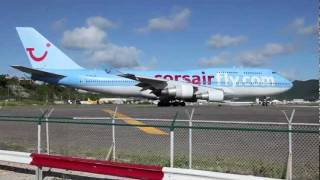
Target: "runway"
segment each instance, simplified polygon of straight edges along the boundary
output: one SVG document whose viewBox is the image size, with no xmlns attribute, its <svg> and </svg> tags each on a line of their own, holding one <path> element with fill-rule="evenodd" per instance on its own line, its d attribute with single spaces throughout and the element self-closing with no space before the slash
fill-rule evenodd
<svg viewBox="0 0 320 180">
<path fill-rule="evenodd" d="M 175 107 L 157 107 L 153 105 L 118 105 L 118 111 L 134 118 L 145 118 L 168 119 L 172 119 L 177 111 L 179 113 L 177 119 L 188 119 L 188 117 L 184 110 L 191 111 L 192 108 L 195 108 L 194 120 L 207 120 L 230 121 L 240 121 L 263 122 L 282 122 L 286 123 L 287 121 L 280 110 L 286 110 L 289 114 L 292 109 L 297 109 L 293 121 L 294 123 L 318 123 L 318 108 L 305 106 L 301 107 L 292 106 L 271 106 L 267 107 L 257 106 L 219 106 L 215 105 L 199 106 Z M 55 109 L 51 117 L 110 117 L 109 113 L 104 113 L 103 109 L 107 109 L 114 110 L 116 105 L 60 105 L 56 106 L 51 106 Z M 40 116 L 41 113 L 40 109 L 45 109 L 48 107 L 34 106 L 22 107 L 4 107 L 0 110 L 0 114 L 2 115 L 31 116 Z"/>
<path fill-rule="evenodd" d="M 271 177 L 280 177 L 285 168 L 288 154 L 288 133 L 224 130 L 213 130 L 193 129 L 193 168 L 244 174 L 254 174 Z M 198 120 L 230 122 L 235 121 L 260 122 L 278 122 L 287 123 L 285 117 L 280 110 L 286 110 L 289 115 L 294 107 L 296 111 L 293 121 L 295 123 L 318 123 L 318 109 L 307 107 L 273 106 L 266 107 L 256 106 L 219 106 L 215 105 L 203 106 L 171 107 L 159 107 L 148 105 L 119 105 L 117 110 L 125 120 L 117 120 L 117 123 L 126 124 L 136 124 L 138 118 L 172 119 L 178 111 L 177 120 L 188 119 L 186 112 L 195 107 L 194 119 L 194 126 L 215 127 L 286 129 L 285 125 L 261 125 L 210 123 L 197 123 Z M 105 159 L 112 142 L 112 135 L 111 126 L 70 124 L 57 124 L 51 123 L 49 127 L 51 153 L 92 158 Z M 117 161 L 168 165 L 170 140 L 168 128 L 162 128 L 146 129 L 134 127 L 122 127 L 115 127 Z M 309 177 L 313 178 L 319 176 L 319 147 L 318 134 L 293 134 L 293 144 L 294 170 L 296 177 Z M 37 130 L 35 123 L 13 122 L 0 122 L 0 149 L 31 151 L 36 151 Z M 116 105 L 60 105 L 53 106 L 54 110 L 51 117 L 111 117 Z M 176 167 L 187 167 L 188 161 L 188 129 L 177 128 L 175 132 L 175 145 Z M 3 107 L 0 111 L 1 116 L 41 116 L 41 110 L 47 107 L 30 106 L 32 107 Z M 139 123 L 151 125 L 170 125 L 171 122 L 138 121 Z M 319 126 L 300 126 L 296 129 L 318 130 Z M 45 151 L 45 126 L 42 126 L 42 146 Z M 188 125 L 187 122 L 177 122 L 178 125 Z M 106 120 L 99 120 L 99 122 L 111 122 Z M 261 173 L 259 168 L 264 169 Z"/>
</svg>

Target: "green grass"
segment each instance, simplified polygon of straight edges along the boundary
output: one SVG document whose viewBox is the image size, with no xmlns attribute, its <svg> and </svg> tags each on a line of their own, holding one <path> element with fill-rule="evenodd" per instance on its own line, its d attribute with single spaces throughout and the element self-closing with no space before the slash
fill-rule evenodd
<svg viewBox="0 0 320 180">
<path fill-rule="evenodd" d="M 9 101 L 1 100 L 0 102 L 0 106 L 19 106 L 34 105 L 46 105 L 46 102 L 42 101 L 32 100 L 25 99 L 27 100 L 17 101 Z M 50 105 L 49 102 L 48 105 Z"/>
<path fill-rule="evenodd" d="M 278 178 L 285 178 L 286 168 L 286 162 L 269 162 L 256 159 L 249 159 L 233 157 L 207 157 L 201 157 L 193 156 L 193 164 L 192 168 L 202 170 L 218 172 L 259 176 L 263 177 Z M 159 153 L 145 152 L 138 152 L 134 151 L 130 152 L 122 151 L 116 151 L 116 161 L 130 163 L 152 165 L 159 165 L 165 167 L 170 167 L 169 155 L 160 155 Z M 106 157 L 109 149 L 89 147 L 85 148 L 77 146 L 57 146 L 52 149 L 52 154 L 56 154 L 93 159 L 99 159 L 104 160 Z M 308 164 L 311 167 L 305 166 L 294 167 L 294 169 L 299 170 L 299 174 L 294 172 L 295 179 L 319 179 L 319 172 L 315 170 L 316 166 Z M 0 142 L 0 149 L 5 150 L 10 150 L 28 152 L 28 149 L 24 145 L 6 142 Z M 174 167 L 179 168 L 188 168 L 189 163 L 188 158 L 185 154 L 175 154 Z"/>
<path fill-rule="evenodd" d="M 0 150 L 4 150 L 15 151 L 27 152 L 29 150 L 23 145 L 14 143 L 6 142 L 0 142 Z"/>
<path fill-rule="evenodd" d="M 265 177 L 279 178 L 283 178 L 285 173 L 286 164 L 276 163 L 267 162 L 259 160 L 249 160 L 233 158 L 215 157 L 194 157 L 193 162 L 193 169 L 205 170 L 209 171 L 229 173 L 260 176 Z M 123 152 L 119 151 L 121 152 L 116 152 L 116 161 L 121 162 L 140 164 L 153 165 L 158 165 L 166 167 L 170 166 L 169 156 L 160 155 L 155 153 L 147 152 Z M 92 159 L 105 159 L 109 149 L 85 149 L 77 147 L 60 147 L 53 153 L 58 154 L 73 156 L 84 157 Z M 175 155 L 174 163 L 174 167 L 181 168 L 188 168 L 188 157 L 183 154 Z"/>
<path fill-rule="evenodd" d="M 280 162 L 270 162 L 254 159 L 235 158 L 223 157 L 199 157 L 193 156 L 193 164 L 192 168 L 202 170 L 217 172 L 238 174 L 259 176 L 263 177 L 278 178 L 284 178 L 286 171 L 286 163 Z M 159 155 L 158 153 L 146 152 L 137 152 L 133 151 L 129 153 L 125 151 L 116 151 L 116 161 L 129 163 L 151 165 L 159 165 L 165 167 L 169 167 L 170 165 L 169 157 L 165 155 Z M 59 154 L 63 155 L 80 157 L 92 159 L 105 159 L 107 155 L 109 149 L 102 149 L 82 148 L 75 146 L 68 146 L 64 147 L 59 147 L 53 150 L 53 154 Z M 188 157 L 184 154 L 175 154 L 174 167 L 179 168 L 188 168 Z M 317 179 L 313 177 L 320 177 L 316 172 L 309 170 L 305 170 L 308 171 L 302 174 L 296 174 L 302 179 L 306 178 L 309 179 Z M 305 169 L 305 167 L 302 167 L 298 169 Z"/>
</svg>

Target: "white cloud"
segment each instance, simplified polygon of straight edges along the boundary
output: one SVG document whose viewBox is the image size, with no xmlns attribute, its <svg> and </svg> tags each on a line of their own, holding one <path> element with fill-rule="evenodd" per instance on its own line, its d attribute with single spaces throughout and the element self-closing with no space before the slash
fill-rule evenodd
<svg viewBox="0 0 320 180">
<path fill-rule="evenodd" d="M 304 20 L 305 22 L 304 18 L 300 18 L 302 17 L 298 18 L 297 18 L 293 20 L 292 25 L 296 27 L 303 26 L 304 26 Z"/>
<path fill-rule="evenodd" d="M 298 18 L 294 19 L 292 23 L 290 24 L 289 28 L 293 29 L 297 34 L 305 35 L 316 34 L 317 30 L 317 29 L 316 25 L 305 25 L 305 19 L 300 17 L 301 18 Z"/>
<path fill-rule="evenodd" d="M 66 18 L 61 18 L 63 19 L 59 19 L 53 22 L 51 26 L 52 26 L 53 29 L 57 31 L 60 30 L 64 29 L 65 27 L 66 22 L 67 22 Z"/>
<path fill-rule="evenodd" d="M 107 33 L 106 29 L 113 27 L 115 27 L 115 24 L 109 20 L 101 17 L 96 16 L 87 18 L 86 22 L 86 26 L 82 27 L 77 27 L 72 30 L 68 30 L 64 32 L 63 37 L 61 42 L 64 47 L 74 49 L 84 50 L 84 53 L 90 57 L 87 58 L 91 61 L 86 63 L 90 65 L 97 65 L 108 64 L 117 68 L 124 67 L 135 67 L 139 66 L 138 60 L 140 55 L 142 51 L 132 46 L 119 46 L 110 42 L 106 42 Z"/>
<path fill-rule="evenodd" d="M 216 48 L 223 48 L 231 46 L 235 46 L 240 44 L 246 41 L 247 39 L 247 37 L 243 36 L 231 36 L 227 35 L 215 34 L 210 37 L 207 43 L 209 47 Z"/>
<path fill-rule="evenodd" d="M 229 54 L 227 53 L 221 53 L 221 54 L 207 58 L 203 58 L 199 59 L 199 62 L 198 60 L 200 66 L 205 67 L 214 67 L 218 65 L 226 64 L 228 60 L 230 60 Z"/>
<path fill-rule="evenodd" d="M 140 65 L 132 68 L 135 70 L 143 70 L 141 71 L 146 70 L 150 70 L 154 69 L 158 61 L 159 60 L 155 57 L 152 57 L 150 61 L 145 63 L 144 65 Z"/>
<path fill-rule="evenodd" d="M 315 34 L 316 32 L 316 26 L 306 26 L 308 27 L 304 27 L 300 29 L 298 29 L 298 33 L 301 34 L 306 35 L 311 34 Z"/>
<path fill-rule="evenodd" d="M 108 64 L 118 68 L 121 67 L 135 67 L 139 65 L 138 61 L 141 51 L 136 48 L 131 46 L 129 47 L 124 46 L 122 47 L 112 44 L 107 44 L 104 49 L 97 50 L 92 53 L 90 57 L 92 63 L 97 64 Z"/>
<path fill-rule="evenodd" d="M 117 26 L 117 24 L 109 20 L 109 19 L 98 16 L 94 16 L 96 17 L 91 17 L 87 18 L 86 23 L 87 21 L 88 26 L 94 26 L 102 29 L 107 28 L 113 28 Z"/>
<path fill-rule="evenodd" d="M 95 49 L 104 47 L 104 42 L 103 42 L 107 35 L 107 32 L 103 29 L 114 27 L 116 26 L 116 24 L 109 20 L 105 18 L 98 16 L 93 16 L 95 17 L 90 17 L 86 19 L 87 26 L 81 27 L 77 27 L 72 30 L 68 30 L 64 32 L 62 40 L 62 45 L 67 48 L 82 49 Z"/>
<path fill-rule="evenodd" d="M 241 54 L 240 53 L 239 60 L 240 58 L 240 63 L 246 66 L 260 66 L 265 64 L 267 59 L 269 59 L 276 55 L 287 54 L 294 52 L 295 48 L 293 45 L 289 44 L 269 43 L 263 47 L 263 48 L 252 51 L 245 52 Z"/>
<path fill-rule="evenodd" d="M 294 80 L 297 79 L 298 75 L 297 77 L 297 71 L 292 69 L 288 69 L 284 70 L 279 70 L 281 71 L 277 72 L 286 78 L 290 80 Z"/>
<path fill-rule="evenodd" d="M 147 70 L 151 70 L 155 67 L 148 66 L 140 65 L 135 67 L 134 67 L 131 69 L 144 71 Z"/>
<path fill-rule="evenodd" d="M 99 28 L 94 26 L 90 26 L 88 27 L 79 27 L 75 28 L 72 30 L 68 30 L 64 32 L 63 37 L 61 42 L 63 46 L 67 48 L 82 49 L 94 49 L 103 47 L 104 45 L 103 41 L 107 34 L 106 32 Z"/>
<path fill-rule="evenodd" d="M 139 28 L 136 30 L 139 32 L 146 32 L 159 30 L 160 31 L 176 31 L 183 30 L 188 24 L 188 19 L 191 14 L 191 11 L 187 8 L 185 8 L 167 17 L 158 17 L 150 19 L 145 27 Z"/>
</svg>

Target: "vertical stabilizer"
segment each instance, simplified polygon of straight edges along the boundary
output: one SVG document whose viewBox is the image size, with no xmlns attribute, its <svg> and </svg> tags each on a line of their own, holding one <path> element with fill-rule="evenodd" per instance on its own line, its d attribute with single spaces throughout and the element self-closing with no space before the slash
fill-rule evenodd
<svg viewBox="0 0 320 180">
<path fill-rule="evenodd" d="M 16 27 L 17 31 L 24 47 L 24 49 L 33 68 L 42 69 L 40 68 L 51 69 L 82 69 L 82 67 L 77 64 L 54 45 L 33 28 L 29 27 Z"/>
</svg>

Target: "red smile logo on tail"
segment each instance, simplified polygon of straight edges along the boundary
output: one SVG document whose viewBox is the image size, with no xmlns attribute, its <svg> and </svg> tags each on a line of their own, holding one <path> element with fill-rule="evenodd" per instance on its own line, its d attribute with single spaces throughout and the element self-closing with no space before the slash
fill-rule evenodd
<svg viewBox="0 0 320 180">
<path fill-rule="evenodd" d="M 43 61 L 46 57 L 48 53 L 46 50 L 43 54 L 44 55 L 42 55 L 38 57 L 33 54 L 33 51 L 36 49 L 32 48 L 26 48 L 26 50 L 29 54 L 29 55 L 33 60 L 38 62 Z M 48 43 L 45 45 L 49 48 L 51 45 L 52 44 Z"/>
</svg>

